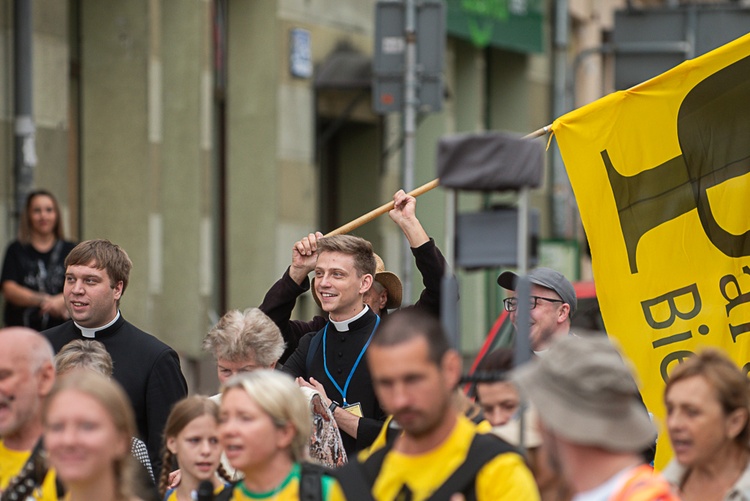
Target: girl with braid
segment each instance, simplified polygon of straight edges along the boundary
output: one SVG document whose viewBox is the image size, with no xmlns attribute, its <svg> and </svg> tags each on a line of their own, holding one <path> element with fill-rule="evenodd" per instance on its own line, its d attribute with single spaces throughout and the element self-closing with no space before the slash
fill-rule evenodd
<svg viewBox="0 0 750 501">
<path fill-rule="evenodd" d="M 215 499 L 222 499 L 221 493 L 230 485 L 221 480 L 228 480 L 229 476 L 220 464 L 222 448 L 219 442 L 218 427 L 219 408 L 216 403 L 203 396 L 192 396 L 179 401 L 172 410 L 165 425 L 164 438 L 163 467 L 158 487 L 160 497 L 165 501 L 191 501 L 201 482 L 208 480 L 213 483 Z M 175 488 L 169 488 L 169 473 L 176 468 L 180 468 L 181 480 Z M 226 491 L 227 499 L 231 488 Z"/>
</svg>

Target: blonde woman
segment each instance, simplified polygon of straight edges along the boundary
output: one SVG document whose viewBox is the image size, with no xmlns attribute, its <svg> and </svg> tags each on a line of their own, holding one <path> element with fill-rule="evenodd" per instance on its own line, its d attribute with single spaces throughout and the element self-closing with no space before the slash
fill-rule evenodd
<svg viewBox="0 0 750 501">
<path fill-rule="evenodd" d="M 232 499 L 238 501 L 262 499 L 274 499 L 281 501 L 302 499 L 300 488 L 303 477 L 314 476 L 318 481 L 310 482 L 320 493 L 323 500 L 344 499 L 335 480 L 320 469 L 306 463 L 311 423 L 311 419 L 308 402 L 291 377 L 276 371 L 262 369 L 234 377 L 225 384 L 222 394 L 219 431 L 220 440 L 230 464 L 244 474 L 244 479 L 235 486 Z"/>
<path fill-rule="evenodd" d="M 44 439 L 50 463 L 67 490 L 65 501 L 140 501 L 133 491 L 135 461 L 130 453 L 131 438 L 135 433 L 135 424 L 132 410 L 126 394 L 118 384 L 105 377 L 90 371 L 81 370 L 72 372 L 60 379 L 46 401 L 43 411 L 44 429 Z"/>
<path fill-rule="evenodd" d="M 55 356 L 56 375 L 59 377 L 74 370 L 84 369 L 93 371 L 111 379 L 113 371 L 113 363 L 111 357 L 102 343 L 92 339 L 77 339 L 66 344 Z M 134 436 L 131 440 L 131 453 L 143 466 L 152 485 L 155 481 L 153 470 L 146 445 L 141 440 Z M 142 481 L 144 488 L 149 489 L 154 486 Z"/>
</svg>

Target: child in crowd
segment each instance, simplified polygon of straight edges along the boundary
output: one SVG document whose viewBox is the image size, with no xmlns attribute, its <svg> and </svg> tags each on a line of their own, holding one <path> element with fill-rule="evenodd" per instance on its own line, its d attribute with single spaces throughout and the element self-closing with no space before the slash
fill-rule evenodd
<svg viewBox="0 0 750 501">
<path fill-rule="evenodd" d="M 192 396 L 179 401 L 172 410 L 165 425 L 164 438 L 163 468 L 159 484 L 159 493 L 164 501 L 190 501 L 194 499 L 200 483 L 209 479 L 213 485 L 215 499 L 223 499 L 219 497 L 229 484 L 223 481 L 229 478 L 220 463 L 222 448 L 219 442 L 218 425 L 219 408 L 212 400 L 202 396 Z M 174 488 L 169 488 L 169 472 L 175 468 L 179 468 L 181 476 L 179 484 Z M 230 488 L 226 493 L 228 499 Z"/>
</svg>

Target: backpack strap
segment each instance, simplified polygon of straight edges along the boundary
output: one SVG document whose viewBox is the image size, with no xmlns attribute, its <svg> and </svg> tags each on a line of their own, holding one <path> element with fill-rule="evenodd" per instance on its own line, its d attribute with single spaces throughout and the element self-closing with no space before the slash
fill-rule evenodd
<svg viewBox="0 0 750 501">
<path fill-rule="evenodd" d="M 230 501 L 232 498 L 234 489 L 239 482 L 231 482 L 226 485 L 224 489 L 213 497 L 214 501 Z"/>
<path fill-rule="evenodd" d="M 516 448 L 493 434 L 475 434 L 464 461 L 453 473 L 428 499 L 438 501 L 449 499 L 452 494 L 463 493 L 468 501 L 476 499 L 475 488 L 475 477 L 485 464 L 500 454 L 511 452 L 519 453 Z M 365 501 L 373 501 L 372 488 L 379 473 L 385 458 L 394 445 L 395 440 L 386 443 L 384 447 L 376 451 L 363 463 L 356 461 L 352 461 L 342 468 L 336 470 L 335 475 L 347 499 L 355 499 Z"/>
<path fill-rule="evenodd" d="M 476 433 L 469 448 L 464 461 L 453 473 L 428 499 L 437 501 L 448 499 L 455 493 L 463 493 L 467 501 L 476 500 L 475 483 L 476 477 L 483 466 L 500 454 L 512 452 L 518 453 L 517 449 L 495 435 Z"/>
<path fill-rule="evenodd" d="M 325 476 L 333 476 L 330 468 L 314 463 L 302 462 L 300 465 L 300 484 L 299 497 L 300 501 L 324 501 L 323 482 Z"/>
<path fill-rule="evenodd" d="M 40 438 L 37 442 L 29 457 L 17 475 L 11 479 L 5 490 L 0 495 L 0 500 L 4 501 L 16 499 L 24 499 L 32 493 L 33 489 L 42 486 L 48 472 L 44 447 L 43 438 Z M 55 483 L 58 497 L 61 498 L 65 495 L 65 490 L 62 484 L 56 476 Z"/>
<path fill-rule="evenodd" d="M 309 375 L 311 366 L 314 359 L 316 353 L 322 342 L 323 334 L 323 330 L 319 330 L 311 339 L 307 354 L 305 370 L 306 370 L 306 375 Z"/>
<path fill-rule="evenodd" d="M 356 499 L 359 501 L 375 501 L 372 495 L 372 488 L 378 475 L 387 454 L 392 448 L 396 440 L 392 440 L 387 442 L 382 448 L 374 452 L 363 462 L 358 461 L 356 458 L 341 468 L 335 470 L 335 476 L 339 483 L 347 499 Z"/>
</svg>

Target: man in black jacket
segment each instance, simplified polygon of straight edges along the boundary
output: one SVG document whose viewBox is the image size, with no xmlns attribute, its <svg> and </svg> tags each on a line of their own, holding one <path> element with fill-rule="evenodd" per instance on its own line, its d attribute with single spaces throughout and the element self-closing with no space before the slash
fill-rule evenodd
<svg viewBox="0 0 750 501">
<path fill-rule="evenodd" d="M 57 353 L 69 341 L 82 338 L 95 339 L 103 343 L 113 360 L 113 378 L 122 385 L 132 402 L 140 437 L 146 443 L 154 471 L 157 478 L 161 463 L 160 449 L 163 429 L 172 405 L 187 395 L 187 385 L 181 370 L 178 355 L 172 348 L 126 321 L 119 311 L 119 302 L 127 286 L 132 263 L 124 250 L 106 240 L 90 240 L 81 243 L 74 248 L 65 260 L 66 271 L 63 295 L 71 320 L 61 325 L 43 332 Z"/>
<path fill-rule="evenodd" d="M 349 455 L 369 445 L 377 435 L 385 418 L 375 395 L 364 356 L 370 341 L 380 322 L 380 318 L 364 303 L 363 298 L 372 285 L 375 268 L 375 261 L 371 244 L 362 238 L 346 235 L 338 235 L 319 239 L 318 244 L 318 255 L 315 267 L 315 291 L 320 298 L 323 310 L 328 313 L 329 319 L 321 331 L 308 333 L 300 340 L 299 346 L 281 369 L 296 378 L 299 385 L 315 388 L 329 407 L 342 433 L 343 445 Z"/>
<path fill-rule="evenodd" d="M 287 347 L 279 362 L 284 363 L 297 347 L 301 338 L 309 332 L 317 332 L 325 326 L 327 319 L 322 316 L 315 316 L 311 321 L 290 320 L 297 298 L 312 287 L 307 275 L 314 270 L 317 258 L 317 241 L 324 236 L 319 232 L 303 238 L 294 245 L 291 265 L 281 278 L 269 290 L 259 308 L 275 322 L 281 331 Z M 445 272 L 446 261 L 433 240 L 429 237 L 416 216 L 416 199 L 400 189 L 394 196 L 394 209 L 389 212 L 389 216 L 400 228 L 409 242 L 418 269 L 422 275 L 425 288 L 414 306 L 439 318 L 440 308 L 441 280 Z M 383 316 L 387 314 L 387 310 L 401 307 L 402 285 L 397 275 L 386 270 L 382 260 L 376 255 L 377 262 L 373 285 L 364 296 L 364 301 L 376 315 Z M 320 301 L 313 290 L 313 297 L 320 306 Z"/>
</svg>

